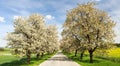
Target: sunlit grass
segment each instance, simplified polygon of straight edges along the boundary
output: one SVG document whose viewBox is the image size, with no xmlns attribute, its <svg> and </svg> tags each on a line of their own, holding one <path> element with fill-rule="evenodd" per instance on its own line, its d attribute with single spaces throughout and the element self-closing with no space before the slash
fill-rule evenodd
<svg viewBox="0 0 120 66">
<path fill-rule="evenodd" d="M 38 59 L 37 59 L 34 55 L 31 59 L 30 65 L 29 63 L 28 65 L 26 61 L 28 60 L 26 58 L 22 58 L 13 56 L 0 56 L 0 66 L 37 66 L 41 63 L 48 59 L 49 58 L 55 54 L 46 55 L 48 54 L 45 55 L 42 57 Z"/>
<path fill-rule="evenodd" d="M 120 62 L 120 47 L 115 47 L 116 48 L 108 49 L 108 50 L 103 50 L 102 48 L 101 51 L 99 51 L 100 49 L 99 50 L 98 49 L 94 52 L 94 63 L 91 64 L 91 63 L 89 63 L 89 54 L 88 51 L 85 51 L 85 54 L 83 58 L 83 61 L 81 61 L 79 60 L 80 54 L 79 54 L 75 58 L 74 53 L 70 53 L 70 54 L 65 53 L 68 57 L 80 64 L 80 65 L 82 65 L 82 66 L 120 66 L 120 63 L 119 62 Z M 106 51 L 105 53 L 104 51 Z M 98 51 L 99 51 L 99 52 Z"/>
<path fill-rule="evenodd" d="M 94 63 L 89 63 L 89 56 L 87 55 L 84 56 L 83 61 L 80 61 L 79 56 L 80 58 L 79 53 L 75 58 L 74 53 L 69 53 L 71 54 L 64 53 L 64 54 L 74 61 L 81 65 L 82 66 L 120 66 L 120 63 L 116 63 L 112 61 L 100 58 L 94 57 Z"/>
<path fill-rule="evenodd" d="M 37 66 L 41 63 L 48 59 L 49 58 L 55 54 L 48 54 L 50 55 L 46 54 L 42 57 L 41 56 L 38 60 L 35 56 L 36 55 L 32 55 L 31 59 L 31 63 L 29 64 L 28 65 L 26 61 L 28 60 L 24 57 L 22 58 L 23 57 L 19 57 L 11 54 L 9 49 L 5 49 L 4 51 L 0 51 L 0 66 Z M 10 54 L 12 55 L 9 55 Z"/>
<path fill-rule="evenodd" d="M 1 56 L 0 57 L 0 65 L 4 63 L 8 63 L 12 61 L 13 61 L 20 59 L 14 56 L 7 56 L 9 55 L 5 56 L 3 55 Z"/>
<path fill-rule="evenodd" d="M 10 54 L 10 49 L 6 48 L 5 47 L 3 51 L 0 51 L 0 55 L 4 55 L 5 53 L 5 55 L 9 54 L 10 56 L 11 52 Z"/>
</svg>

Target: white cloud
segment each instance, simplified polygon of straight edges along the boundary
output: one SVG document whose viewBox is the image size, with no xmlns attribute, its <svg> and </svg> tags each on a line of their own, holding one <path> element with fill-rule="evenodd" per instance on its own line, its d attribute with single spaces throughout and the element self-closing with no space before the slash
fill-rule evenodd
<svg viewBox="0 0 120 66">
<path fill-rule="evenodd" d="M 45 18 L 47 20 L 51 20 L 55 19 L 55 17 L 51 15 L 46 15 Z"/>
<path fill-rule="evenodd" d="M 112 11 L 108 13 L 111 15 L 112 21 L 113 19 L 116 24 L 115 29 L 114 27 L 114 32 L 116 36 L 115 35 L 114 41 L 115 39 L 115 43 L 120 43 L 120 31 L 119 33 L 120 25 L 120 21 L 119 23 L 120 19 L 120 15 L 119 17 L 120 11 L 119 13 L 120 9 L 114 9 L 116 10 L 112 10 Z"/>
<path fill-rule="evenodd" d="M 62 26 L 62 24 L 57 24 L 57 26 L 58 30 L 57 28 L 59 40 L 62 39 L 61 33 L 63 29 Z"/>
<path fill-rule="evenodd" d="M 120 43 L 120 31 L 119 33 L 120 25 L 120 21 L 119 23 L 120 19 L 119 20 L 120 16 L 116 16 L 118 15 L 112 17 L 112 18 L 116 23 L 116 27 L 115 25 L 114 31 L 115 35 L 116 35 L 114 39 L 115 41 L 115 43 Z"/>
<path fill-rule="evenodd" d="M 7 41 L 2 39 L 0 39 L 0 44 L 1 42 L 0 47 L 4 47 L 7 46 Z"/>
<path fill-rule="evenodd" d="M 17 19 L 21 17 L 16 15 L 15 15 L 14 14 L 13 19 Z"/>
<path fill-rule="evenodd" d="M 6 42 L 7 33 L 12 32 L 13 32 L 14 28 L 13 25 L 8 24 L 10 25 L 4 25 L 6 24 L 2 25 L 0 23 L 0 28 L 3 28 L 1 29 L 0 30 L 0 47 L 4 47 L 7 46 L 7 40 Z"/>
<path fill-rule="evenodd" d="M 0 17 L 0 22 L 5 22 L 5 18 L 4 17 Z"/>
<path fill-rule="evenodd" d="M 22 16 L 15 15 L 14 14 L 13 19 L 17 19 L 21 17 Z"/>
<path fill-rule="evenodd" d="M 119 28 L 120 23 L 116 23 L 116 25 L 114 29 L 116 37 L 114 38 L 115 42 L 116 43 L 120 43 L 120 31 L 119 33 L 120 26 Z"/>
</svg>

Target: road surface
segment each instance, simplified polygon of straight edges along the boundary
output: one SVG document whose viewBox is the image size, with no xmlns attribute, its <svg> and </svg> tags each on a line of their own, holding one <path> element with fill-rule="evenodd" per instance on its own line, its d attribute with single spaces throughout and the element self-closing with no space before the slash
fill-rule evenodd
<svg viewBox="0 0 120 66">
<path fill-rule="evenodd" d="M 80 66 L 80 65 L 73 61 L 69 59 L 64 55 L 60 52 L 59 52 L 56 54 L 51 58 L 44 62 L 39 65 L 40 66 Z"/>
</svg>

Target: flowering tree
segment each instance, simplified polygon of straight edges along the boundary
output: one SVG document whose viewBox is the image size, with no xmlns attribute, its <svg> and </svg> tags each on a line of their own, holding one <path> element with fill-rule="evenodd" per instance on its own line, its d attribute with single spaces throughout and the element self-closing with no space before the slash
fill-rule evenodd
<svg viewBox="0 0 120 66">
<path fill-rule="evenodd" d="M 30 63 L 31 54 L 36 54 L 36 55 L 38 59 L 40 54 L 44 55 L 42 54 L 47 52 L 46 51 L 50 50 L 50 51 L 56 48 L 55 46 L 57 46 L 54 44 L 57 44 L 57 33 L 56 28 L 52 26 L 50 27 L 49 28 L 49 32 L 46 31 L 48 31 L 48 27 L 45 24 L 45 22 L 43 16 L 42 16 L 38 14 L 33 14 L 28 17 L 24 18 L 21 17 L 15 20 L 14 25 L 14 32 L 8 34 L 8 45 L 13 49 L 15 54 L 19 54 L 21 56 L 27 56 L 27 60 L 28 58 L 27 62 Z M 50 39 L 47 38 L 50 37 Z"/>
<path fill-rule="evenodd" d="M 64 30 L 68 30 L 64 33 L 64 36 L 68 36 L 68 34 L 72 34 L 74 38 L 74 36 L 78 37 L 75 39 L 78 39 L 79 37 L 80 44 L 77 45 L 81 46 L 82 46 L 82 47 L 87 49 L 89 53 L 90 57 L 90 63 L 94 62 L 93 61 L 93 52 L 98 48 L 102 46 L 108 47 L 107 46 L 108 44 L 106 43 L 110 43 L 113 42 L 114 32 L 113 30 L 112 30 L 115 25 L 115 24 L 110 18 L 107 13 L 94 7 L 95 4 L 93 3 L 86 3 L 88 4 L 78 5 L 78 7 L 72 9 L 68 12 L 66 22 L 65 20 L 64 26 Z M 74 45 L 76 45 L 75 43 Z"/>
</svg>

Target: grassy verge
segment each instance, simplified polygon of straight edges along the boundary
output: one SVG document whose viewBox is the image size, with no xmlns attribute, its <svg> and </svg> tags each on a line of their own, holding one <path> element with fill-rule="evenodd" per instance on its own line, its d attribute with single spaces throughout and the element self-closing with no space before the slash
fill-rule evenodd
<svg viewBox="0 0 120 66">
<path fill-rule="evenodd" d="M 10 49 L 6 48 L 3 49 L 5 50 L 0 50 L 0 55 L 10 55 L 11 53 L 10 54 Z"/>
<path fill-rule="evenodd" d="M 37 66 L 41 63 L 49 58 L 55 54 L 51 54 L 49 55 L 45 55 L 39 59 L 37 59 L 34 57 L 31 58 L 31 63 L 28 65 L 26 62 L 27 59 L 25 58 L 18 58 L 14 56 L 0 56 L 0 66 Z"/>
<path fill-rule="evenodd" d="M 7 56 L 1 55 L 0 58 L 0 65 L 4 63 L 6 63 L 14 61 L 19 59 L 18 57 L 18 59 L 14 56 Z"/>
<path fill-rule="evenodd" d="M 94 57 L 94 63 L 90 64 L 92 63 L 89 63 L 89 57 L 87 56 L 88 55 L 84 56 L 83 61 L 81 61 L 79 60 L 79 56 L 78 54 L 75 58 L 74 55 L 75 54 L 71 53 L 69 54 L 65 53 L 64 54 L 74 61 L 83 66 L 120 66 L 120 63 L 116 63 L 112 61 L 104 59 Z"/>
</svg>

